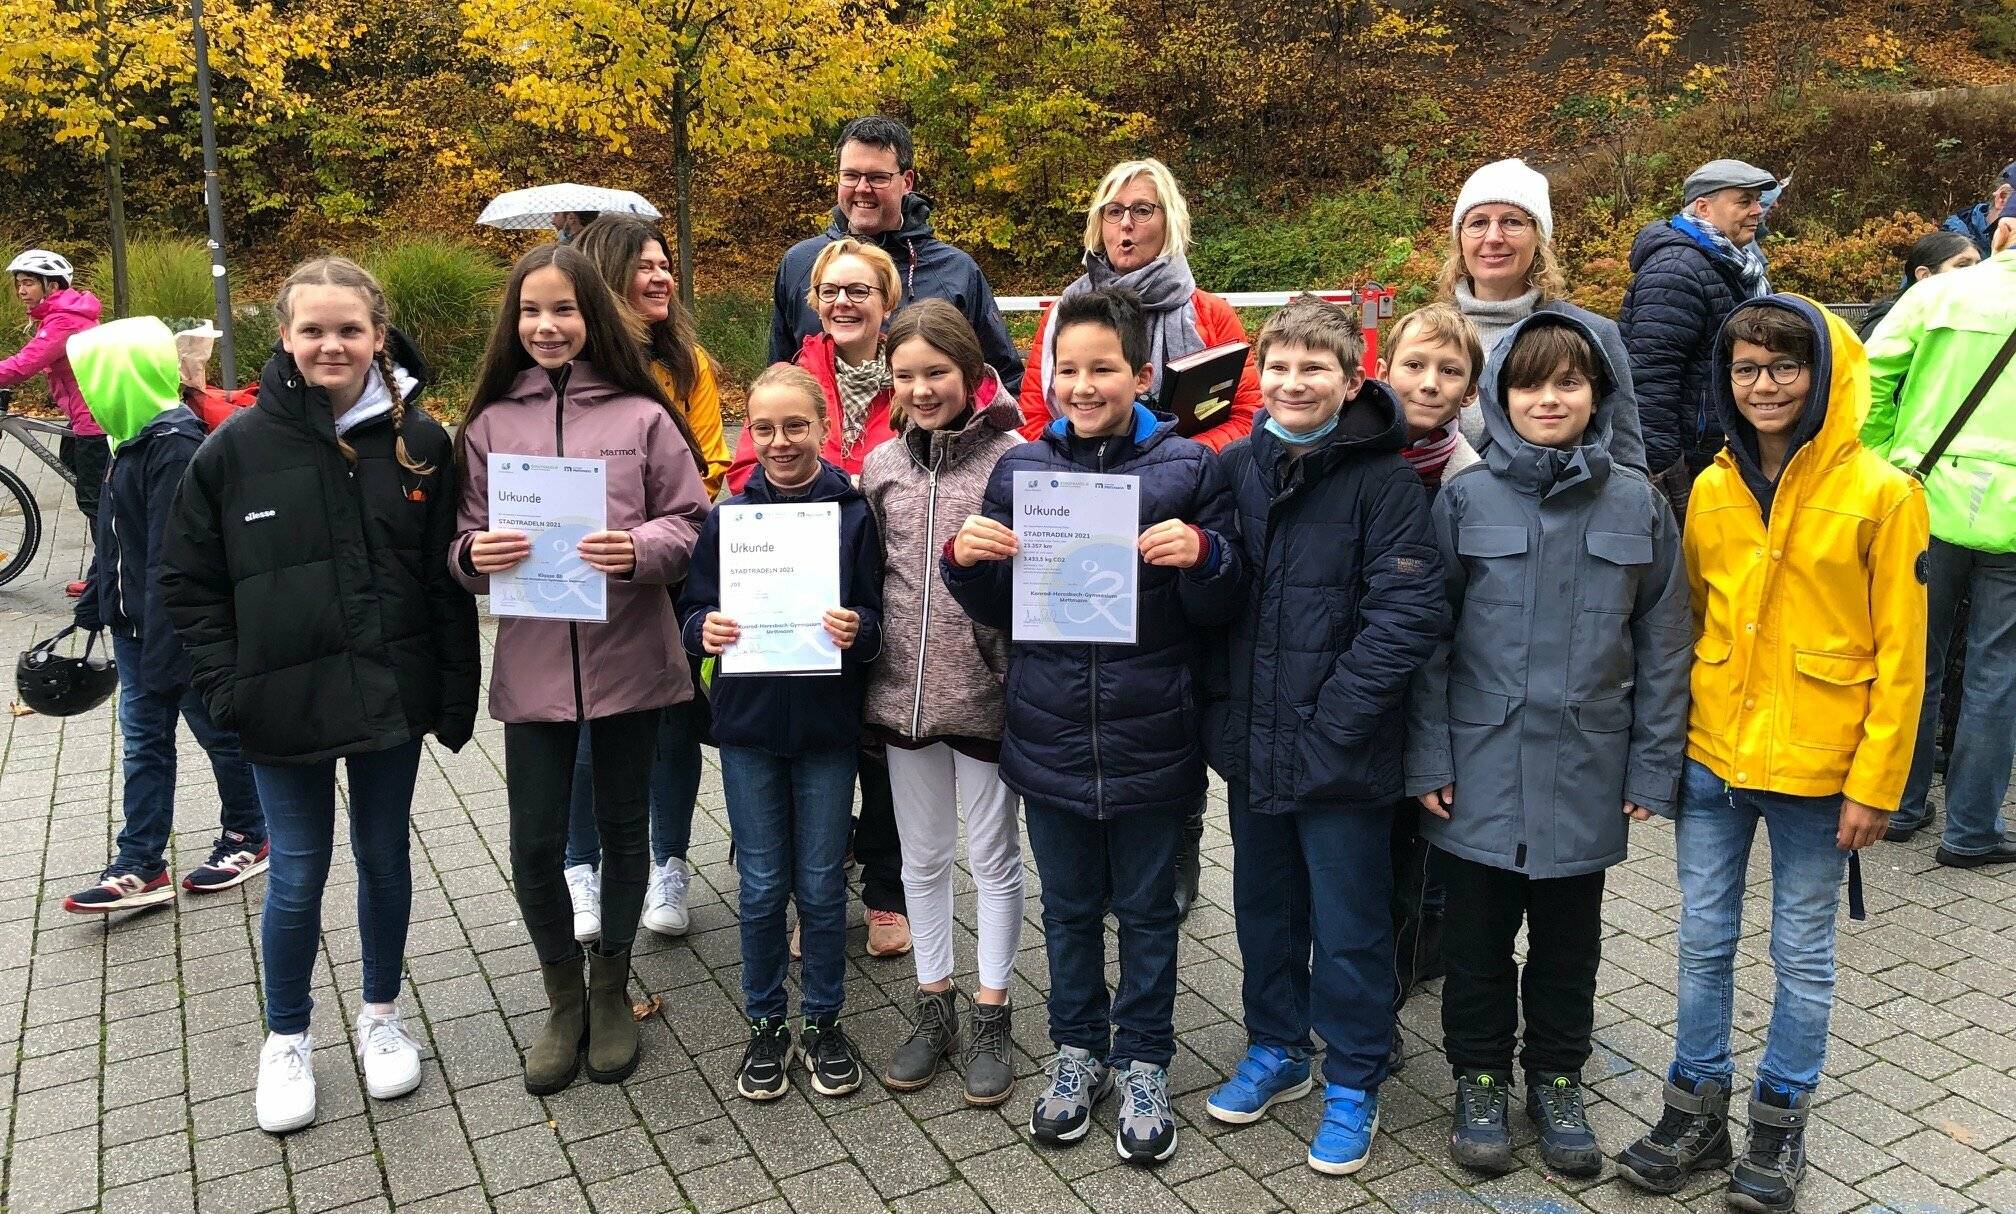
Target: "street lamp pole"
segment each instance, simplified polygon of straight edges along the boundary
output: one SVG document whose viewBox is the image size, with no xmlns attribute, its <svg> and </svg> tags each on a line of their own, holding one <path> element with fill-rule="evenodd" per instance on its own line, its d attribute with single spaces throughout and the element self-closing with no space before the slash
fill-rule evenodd
<svg viewBox="0 0 2016 1214">
<path fill-rule="evenodd" d="M 190 0 L 194 32 L 194 48 L 204 173 L 204 187 L 209 233 L 208 245 L 210 253 L 217 325 L 221 331 L 219 350 L 223 386 L 227 391 L 237 387 L 233 320 L 224 246 L 224 232 L 207 37 L 203 20 L 203 0 Z"/>
</svg>

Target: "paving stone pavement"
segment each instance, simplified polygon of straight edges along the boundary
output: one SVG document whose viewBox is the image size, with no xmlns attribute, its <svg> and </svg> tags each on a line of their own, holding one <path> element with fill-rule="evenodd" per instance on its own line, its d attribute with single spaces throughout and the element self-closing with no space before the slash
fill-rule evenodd
<svg viewBox="0 0 2016 1214">
<path fill-rule="evenodd" d="M 1714 1177 L 1671 1199 L 1647 1198 L 1613 1177 L 1571 1182 L 1540 1171 L 1523 1114 L 1514 1113 L 1525 1171 L 1483 1183 L 1448 1164 L 1443 1147 L 1452 1083 L 1440 1059 L 1437 983 L 1403 1014 L 1409 1065 L 1384 1088 L 1382 1129 L 1369 1165 L 1355 1178 L 1323 1178 L 1302 1163 L 1320 1105 L 1306 1098 L 1238 1130 L 1210 1121 L 1202 1105 L 1244 1050 L 1223 789 L 1214 786 L 1201 903 L 1184 928 L 1172 1083 L 1182 1124 L 1179 1154 L 1152 1173 L 1116 1160 L 1110 1103 L 1084 1144 L 1057 1152 L 1031 1146 L 1025 1121 L 1046 1047 L 1042 995 L 1047 980 L 1034 875 L 1014 994 L 1022 1087 L 1003 1110 L 966 1109 L 955 1080 L 900 1097 L 873 1085 L 844 1100 L 818 1098 L 799 1077 L 787 1099 L 758 1107 L 731 1093 L 742 1044 L 734 892 L 719 774 L 710 758 L 695 826 L 692 934 L 677 941 L 639 933 L 634 991 L 661 996 L 635 1077 L 619 1088 L 582 1083 L 543 1101 L 522 1092 L 516 1049 L 536 1026 L 543 994 L 508 886 L 501 727 L 486 721 L 460 755 L 429 745 L 413 808 L 415 901 L 403 1004 L 428 1050 L 422 1087 L 398 1102 L 367 1101 L 348 1050 L 360 978 L 352 863 L 339 849 L 324 909 L 324 950 L 315 971 L 320 1121 L 281 1140 L 255 1129 L 251 1101 L 261 1029 L 257 924 L 264 881 L 109 923 L 65 914 L 59 899 L 96 876 L 119 823 L 118 741 L 111 707 L 72 720 L 0 717 L 0 1112 L 6 1150 L 0 1209 L 18 1214 L 70 1211 L 556 1211 L 802 1214 L 1114 1211 L 1608 1214 L 1725 1208 Z M 1870 853 L 1867 923 L 1842 925 L 1838 1006 L 1801 1211 L 2016 1212 L 2016 875 L 1939 869 L 1925 840 Z M 1670 828 L 1637 828 L 1631 860 L 1611 873 L 1590 1085 L 1592 1119 L 1609 1151 L 1620 1149 L 1656 1115 L 1674 1018 L 1675 887 Z M 54 477 L 11 448 L 0 455 L 37 484 L 52 528 L 42 559 L 0 595 L 0 654 L 13 654 L 68 619 L 60 586 L 83 566 L 82 522 Z M 909 961 L 868 959 L 858 903 L 849 936 L 846 1026 L 876 1063 L 902 1038 L 913 973 Z M 1751 1074 L 1769 1010 L 1768 899 L 1752 894 L 1740 959 L 1735 1039 Z M 184 732 L 172 868 L 200 863 L 215 832 L 216 797 L 207 766 Z M 973 890 L 962 874 L 957 946 L 962 988 L 974 981 Z"/>
</svg>

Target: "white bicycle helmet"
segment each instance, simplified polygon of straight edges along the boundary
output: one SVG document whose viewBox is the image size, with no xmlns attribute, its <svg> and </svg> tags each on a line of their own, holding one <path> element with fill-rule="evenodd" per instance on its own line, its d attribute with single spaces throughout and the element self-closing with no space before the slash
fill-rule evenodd
<svg viewBox="0 0 2016 1214">
<path fill-rule="evenodd" d="M 22 253 L 11 262 L 7 269 L 7 274 L 25 273 L 47 278 L 58 278 L 68 282 L 74 279 L 75 273 L 71 264 L 61 255 L 42 249 L 32 249 Z"/>
</svg>

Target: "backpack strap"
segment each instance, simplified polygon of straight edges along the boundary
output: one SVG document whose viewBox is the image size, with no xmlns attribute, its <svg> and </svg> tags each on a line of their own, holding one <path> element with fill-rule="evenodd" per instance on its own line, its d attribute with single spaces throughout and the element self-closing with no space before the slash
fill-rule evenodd
<svg viewBox="0 0 2016 1214">
<path fill-rule="evenodd" d="M 1927 451 L 1913 474 L 1921 481 L 1926 478 L 1999 378 L 2016 353 L 2016 328 L 2012 330 L 1952 417 Z"/>
</svg>

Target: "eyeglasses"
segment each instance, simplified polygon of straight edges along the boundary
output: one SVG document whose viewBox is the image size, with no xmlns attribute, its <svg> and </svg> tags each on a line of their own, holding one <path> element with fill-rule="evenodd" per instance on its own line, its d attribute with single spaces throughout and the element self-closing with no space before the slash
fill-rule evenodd
<svg viewBox="0 0 2016 1214">
<path fill-rule="evenodd" d="M 838 174 L 839 183 L 843 188 L 853 189 L 865 184 L 875 190 L 881 190 L 891 185 L 902 174 L 881 171 L 873 172 L 863 172 L 851 170 L 841 170 Z"/>
<path fill-rule="evenodd" d="M 1525 234 L 1533 225 L 1525 218 L 1515 215 L 1495 217 L 1473 215 L 1464 222 L 1461 228 L 1463 234 L 1472 238 L 1481 238 L 1487 235 L 1494 222 L 1502 236 L 1515 239 Z"/>
<path fill-rule="evenodd" d="M 1730 370 L 1731 381 L 1736 385 L 1747 387 L 1757 383 L 1760 372 L 1768 371 L 1771 380 L 1781 386 L 1791 385 L 1808 364 L 1787 358 L 1772 361 L 1768 366 L 1746 361 L 1732 363 Z"/>
<path fill-rule="evenodd" d="M 838 301 L 843 294 L 849 301 L 857 304 L 866 302 L 872 294 L 885 290 L 881 286 L 863 283 L 852 283 L 848 284 L 819 284 L 814 291 L 819 302 L 831 304 Z"/>
<path fill-rule="evenodd" d="M 1110 225 L 1118 225 L 1130 216 L 1138 224 L 1145 224 L 1163 209 L 1159 204 L 1144 201 L 1129 205 L 1111 202 L 1099 208 L 1102 221 Z"/>
<path fill-rule="evenodd" d="M 802 418 L 793 418 L 783 423 L 781 427 L 768 422 L 752 422 L 746 428 L 753 441 L 759 444 L 768 444 L 781 432 L 785 439 L 792 442 L 802 441 L 809 436 L 812 428 L 812 422 Z"/>
</svg>

